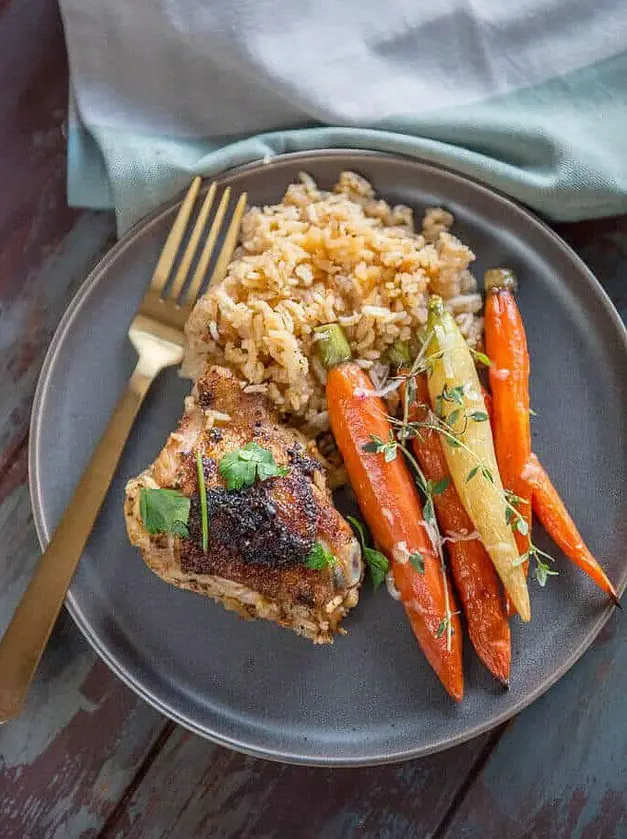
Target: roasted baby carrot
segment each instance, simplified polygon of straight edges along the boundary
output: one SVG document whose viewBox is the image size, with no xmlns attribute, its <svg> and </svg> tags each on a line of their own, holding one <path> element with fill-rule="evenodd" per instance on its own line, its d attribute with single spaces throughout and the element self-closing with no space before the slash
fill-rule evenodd
<svg viewBox="0 0 627 839">
<path fill-rule="evenodd" d="M 493 675 L 504 684 L 508 684 L 511 661 L 510 629 L 501 595 L 499 581 L 493 565 L 477 534 L 472 538 L 474 527 L 464 508 L 452 483 L 440 437 L 435 430 L 425 429 L 412 439 L 412 448 L 426 479 L 436 486 L 446 487 L 433 496 L 437 517 L 447 539 L 447 547 L 453 579 L 464 611 L 469 637 L 480 659 Z M 409 407 L 409 422 L 423 421 L 426 417 L 425 405 L 429 405 L 429 394 L 425 375 L 416 378 L 416 402 Z"/>
<path fill-rule="evenodd" d="M 489 670 L 503 683 L 508 683 L 511 660 L 510 630 L 500 592 L 498 577 L 489 556 L 479 539 L 464 539 L 463 535 L 471 535 L 474 528 L 452 483 L 440 437 L 435 430 L 425 429 L 412 439 L 412 447 L 426 478 L 434 484 L 447 487 L 434 496 L 434 504 L 441 527 L 452 541 L 447 543 L 451 571 L 464 611 L 469 636 L 478 655 Z M 423 375 L 416 378 L 417 401 L 409 409 L 409 422 L 425 420 L 425 411 L 420 406 L 429 403 L 428 385 Z"/>
<path fill-rule="evenodd" d="M 531 490 L 521 474 L 531 455 L 531 445 L 529 385 L 530 364 L 525 331 L 515 297 L 516 281 L 512 272 L 502 269 L 494 269 L 486 272 L 484 280 L 486 294 L 484 335 L 486 351 L 491 361 L 489 375 L 492 398 L 492 421 L 497 461 L 504 487 L 520 499 L 516 506 L 526 525 L 524 532 L 516 527 L 514 536 L 521 556 L 529 551 L 532 519 Z M 508 599 L 508 608 L 514 606 Z"/>
<path fill-rule="evenodd" d="M 532 500 L 533 510 L 553 540 L 567 556 L 593 580 L 596 585 L 608 595 L 616 605 L 620 606 L 616 590 L 585 544 L 564 503 L 535 454 L 532 454 L 524 471 L 524 476 L 532 490 Z"/>
<path fill-rule="evenodd" d="M 524 574 L 518 563 L 519 553 L 510 525 L 511 509 L 505 494 L 497 463 L 492 435 L 479 380 L 471 352 L 456 323 L 439 297 L 432 297 L 429 303 L 427 360 L 430 366 L 428 385 L 431 405 L 438 422 L 438 432 L 443 437 L 446 460 L 457 493 L 510 597 L 524 621 L 530 621 L 530 602 Z"/>
<path fill-rule="evenodd" d="M 330 325 L 320 329 L 317 334 L 320 357 L 328 370 L 326 392 L 330 424 L 362 513 L 378 547 L 389 560 L 395 584 L 415 635 L 427 659 L 449 694 L 458 701 L 463 697 L 462 632 L 449 582 L 431 543 L 424 525 L 422 509 L 415 485 L 406 462 L 394 446 L 392 429 L 383 400 L 372 392 L 373 386 L 367 374 L 350 360 L 350 348 L 339 325 Z M 377 439 L 389 447 L 379 453 L 367 451 Z"/>
</svg>

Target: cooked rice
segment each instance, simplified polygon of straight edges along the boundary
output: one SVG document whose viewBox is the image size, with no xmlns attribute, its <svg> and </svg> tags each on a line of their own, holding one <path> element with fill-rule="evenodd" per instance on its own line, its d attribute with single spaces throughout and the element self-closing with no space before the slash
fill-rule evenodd
<svg viewBox="0 0 627 839">
<path fill-rule="evenodd" d="M 401 205 L 392 207 L 375 196 L 371 184 L 353 172 L 343 172 L 332 192 L 320 190 L 310 176 L 302 174 L 300 182 L 289 186 L 280 204 L 247 210 L 242 225 L 241 240 L 225 280 L 199 300 L 186 326 L 187 344 L 183 372 L 194 379 L 203 373 L 208 363 L 226 364 L 259 391 L 265 391 L 278 408 L 312 435 L 328 429 L 324 383 L 326 374 L 316 355 L 314 328 L 325 323 L 339 322 L 344 328 L 356 359 L 376 381 L 385 379 L 384 353 L 396 340 L 413 340 L 426 321 L 428 293 L 441 294 L 471 345 L 480 341 L 482 329 L 481 304 L 476 281 L 468 269 L 475 255 L 450 232 L 454 217 L 440 208 L 428 209 L 422 222 L 422 233 L 415 233 L 411 209 Z"/>
</svg>

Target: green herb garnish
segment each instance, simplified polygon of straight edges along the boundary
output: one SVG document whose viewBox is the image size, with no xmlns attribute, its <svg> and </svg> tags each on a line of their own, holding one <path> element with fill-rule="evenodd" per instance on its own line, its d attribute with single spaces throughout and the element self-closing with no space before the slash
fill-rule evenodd
<svg viewBox="0 0 627 839">
<path fill-rule="evenodd" d="M 375 549 L 368 547 L 366 543 L 366 533 L 363 524 L 358 520 L 350 516 L 346 517 L 358 534 L 362 547 L 363 554 L 372 580 L 373 586 L 376 591 L 384 580 L 389 566 L 387 558 L 380 552 Z"/>
<path fill-rule="evenodd" d="M 549 576 L 557 576 L 559 572 L 552 570 L 547 563 L 544 562 L 535 554 L 536 566 L 534 570 L 534 576 L 541 588 L 545 586 Z"/>
<path fill-rule="evenodd" d="M 471 353 L 475 361 L 480 363 L 487 367 L 491 367 L 491 361 L 489 357 L 485 353 L 478 351 L 471 347 L 469 347 Z"/>
<path fill-rule="evenodd" d="M 317 348 L 319 357 L 326 369 L 330 369 L 351 359 L 351 350 L 348 341 L 344 332 L 339 324 L 328 324 L 314 328 L 314 336 L 317 343 Z"/>
<path fill-rule="evenodd" d="M 447 424 L 452 427 L 453 427 L 459 418 L 462 412 L 461 408 L 457 408 L 450 412 L 446 419 Z"/>
<path fill-rule="evenodd" d="M 197 449 L 196 456 L 199 493 L 201 516 L 202 540 L 203 552 L 206 554 L 208 550 L 208 509 L 204 470 L 201 453 Z"/>
<path fill-rule="evenodd" d="M 549 576 L 558 576 L 559 572 L 553 570 L 543 558 L 553 562 L 553 557 L 538 548 L 532 544 L 529 551 L 523 554 L 512 564 L 517 567 L 532 559 L 535 560 L 534 576 L 536 580 L 541 587 L 545 586 Z"/>
<path fill-rule="evenodd" d="M 424 557 L 418 550 L 409 555 L 409 561 L 413 568 L 420 573 L 424 575 Z"/>
<path fill-rule="evenodd" d="M 488 414 L 483 411 L 477 410 L 467 414 L 468 418 L 476 422 L 483 422 L 488 420 Z"/>
<path fill-rule="evenodd" d="M 447 384 L 445 384 L 441 394 L 441 400 L 463 406 L 464 398 L 464 388 L 462 384 L 454 387 L 449 388 Z"/>
<path fill-rule="evenodd" d="M 307 567 L 313 570 L 322 570 L 335 564 L 336 560 L 335 556 L 323 545 L 320 542 L 316 542 L 313 546 L 304 563 Z"/>
<path fill-rule="evenodd" d="M 433 499 L 431 495 L 428 495 L 426 498 L 423 509 L 423 513 L 424 521 L 428 524 L 433 524 L 436 520 L 434 508 Z"/>
<path fill-rule="evenodd" d="M 434 497 L 435 496 L 441 495 L 448 487 L 450 483 L 450 478 L 447 476 L 442 479 L 430 485 L 431 493 Z"/>
<path fill-rule="evenodd" d="M 377 454 L 382 453 L 384 456 L 385 462 L 391 462 L 396 458 L 397 450 L 397 444 L 395 440 L 393 431 L 390 430 L 389 438 L 387 441 L 382 439 L 376 435 L 371 435 L 371 441 L 363 446 L 363 451 Z"/>
<path fill-rule="evenodd" d="M 190 500 L 179 491 L 174 489 L 148 488 L 142 487 L 140 491 L 140 513 L 143 523 L 149 534 L 168 533 L 184 538 L 189 538 L 189 532 L 187 527 L 191 504 Z"/>
<path fill-rule="evenodd" d="M 441 638 L 444 634 L 449 626 L 450 622 L 448 615 L 441 619 L 437 628 L 435 635 L 436 638 Z"/>
<path fill-rule="evenodd" d="M 412 360 L 409 345 L 406 341 L 397 340 L 390 346 L 389 346 L 384 355 L 384 360 L 389 363 L 392 367 L 406 367 L 410 365 Z"/>
<path fill-rule="evenodd" d="M 278 466 L 271 451 L 260 446 L 253 441 L 225 455 L 219 463 L 219 471 L 226 484 L 227 490 L 235 490 L 251 486 L 258 480 L 263 481 L 273 477 L 285 476 L 288 472 L 288 468 Z"/>
<path fill-rule="evenodd" d="M 466 483 L 473 479 L 480 469 L 480 465 L 476 465 L 478 466 L 473 467 L 468 473 L 466 477 Z"/>
</svg>

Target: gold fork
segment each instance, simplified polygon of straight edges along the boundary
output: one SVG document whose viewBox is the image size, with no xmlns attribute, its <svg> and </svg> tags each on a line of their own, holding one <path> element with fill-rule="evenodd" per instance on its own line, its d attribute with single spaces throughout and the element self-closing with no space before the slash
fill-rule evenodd
<svg viewBox="0 0 627 839">
<path fill-rule="evenodd" d="M 19 713 L 38 664 L 64 600 L 66 592 L 107 492 L 136 416 L 152 382 L 163 369 L 181 363 L 183 355 L 183 327 L 200 292 L 223 225 L 230 199 L 230 187 L 223 193 L 187 290 L 185 285 L 216 197 L 217 187 L 212 183 L 201 206 L 170 287 L 166 292 L 166 286 L 186 234 L 201 185 L 201 178 L 195 178 L 186 194 L 161 254 L 149 287 L 129 328 L 129 337 L 139 356 L 135 370 L 47 547 L 0 643 L 0 722 L 5 722 Z M 239 197 L 209 282 L 219 282 L 225 275 L 236 244 L 242 217 L 246 206 L 246 193 Z"/>
</svg>

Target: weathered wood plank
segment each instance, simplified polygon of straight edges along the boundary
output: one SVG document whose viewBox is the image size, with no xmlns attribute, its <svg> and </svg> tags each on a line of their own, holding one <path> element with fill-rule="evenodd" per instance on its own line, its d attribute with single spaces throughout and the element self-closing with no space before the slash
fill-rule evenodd
<svg viewBox="0 0 627 839">
<path fill-rule="evenodd" d="M 616 615 L 585 656 L 551 691 L 519 716 L 502 737 L 491 758 L 470 788 L 462 804 L 440 839 L 486 839 L 491 836 L 512 839 L 623 839 L 627 834 L 627 730 L 624 723 L 627 688 L 627 647 L 624 642 L 624 615 Z"/>
<path fill-rule="evenodd" d="M 50 0 L 18 0 L 0 5 L 0 237 L 0 534 L 0 633 L 4 629 L 40 553 L 34 532 L 26 483 L 26 443 L 29 415 L 36 378 L 49 340 L 64 309 L 96 259 L 113 242 L 113 221 L 109 215 L 71 211 L 65 204 L 65 146 L 62 129 L 67 97 L 67 78 L 62 35 L 55 3 Z M 66 616 L 61 616 L 22 717 L 0 729 L 0 836 L 4 839 L 65 839 L 96 834 L 128 787 L 164 725 L 164 720 L 126 689 L 95 656 Z"/>
<path fill-rule="evenodd" d="M 94 655 L 76 631 L 68 616 L 64 613 L 57 626 L 23 715 L 17 720 L 5 726 L 0 734 L 0 790 L 0 836 L 4 839 L 68 839 L 96 834 L 125 791 L 163 726 L 163 721 L 122 685 Z"/>
<path fill-rule="evenodd" d="M 164 726 L 163 718 L 138 699 L 104 666 L 82 640 L 68 618 L 62 619 L 45 656 L 23 717 L 0 728 L 0 836 L 5 839 L 29 836 L 64 839 L 100 828 L 135 775 L 137 768 Z M 5 448 L 5 466 L 0 485 L 0 632 L 5 627 L 40 553 L 34 532 L 26 481 L 26 444 L 28 410 L 35 381 L 49 337 L 68 300 L 101 249 L 107 245 L 112 231 L 110 219 L 81 215 L 57 249 L 26 283 L 14 298 L 2 307 L 0 336 L 13 335 L 0 355 L 0 430 Z M 27 356 L 27 364 L 14 363 Z M 36 331 L 29 326 L 35 320 Z"/>
<path fill-rule="evenodd" d="M 303 839 L 352 839 L 360 837 L 393 837 L 397 839 L 432 836 L 463 781 L 490 741 L 488 735 L 445 753 L 399 765 L 349 770 L 330 770 L 282 765 L 244 756 L 209 744 L 177 727 L 149 770 L 143 782 L 104 833 L 105 839 L 171 839 L 213 836 L 246 839 L 296 837 Z"/>
<path fill-rule="evenodd" d="M 67 69 L 60 23 L 55 3 L 37 0 L 4 4 L 0 9 L 0 78 L 6 81 L 0 85 L 0 259 L 0 393 L 7 396 L 0 401 L 0 472 L 4 471 L 23 442 L 42 348 L 48 344 L 52 330 L 86 269 L 111 238 L 113 229 L 109 218 L 70 210 L 65 203 L 65 142 L 62 131 L 67 99 Z M 56 276 L 43 283 L 39 268 L 55 257 Z M 70 271 L 66 279 L 59 274 Z"/>
<path fill-rule="evenodd" d="M 627 264 L 627 215 L 618 217 L 568 224 L 555 225 L 555 229 L 573 248 L 582 258 L 600 281 L 625 321 L 627 317 L 627 285 L 625 281 Z"/>
</svg>

